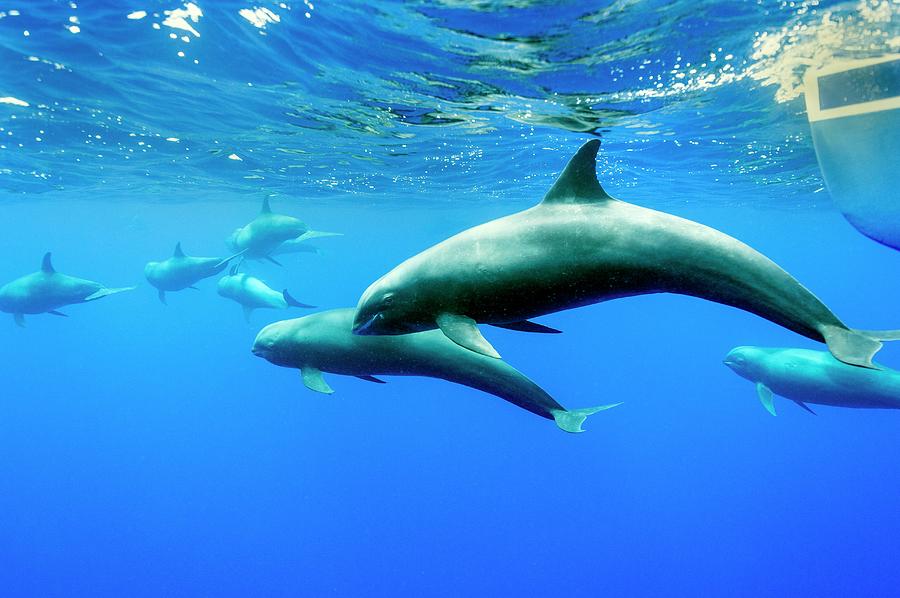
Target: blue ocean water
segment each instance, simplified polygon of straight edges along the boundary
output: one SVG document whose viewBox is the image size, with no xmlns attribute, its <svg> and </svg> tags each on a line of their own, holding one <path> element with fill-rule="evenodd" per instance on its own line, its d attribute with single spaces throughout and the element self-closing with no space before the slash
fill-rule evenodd
<svg viewBox="0 0 900 598">
<path fill-rule="evenodd" d="M 237 306 L 216 296 L 214 279 L 160 301 L 142 276 L 145 262 L 167 258 L 178 240 L 190 255 L 226 255 L 225 237 L 257 214 L 263 198 L 316 229 L 344 234 L 314 241 L 322 253 L 282 256 L 283 266 L 253 262 L 251 272 L 321 308 L 352 306 L 369 283 L 404 259 L 462 229 L 536 204 L 583 140 L 602 138 L 597 176 L 616 197 L 703 222 L 747 242 L 781 264 L 854 327 L 900 328 L 898 254 L 858 234 L 832 205 L 817 167 L 801 95 L 803 72 L 833 57 L 865 57 L 898 50 L 900 11 L 896 2 L 531 1 L 301 2 L 63 2 L 34 0 L 0 6 L 0 284 L 36 270 L 49 250 L 59 271 L 137 290 L 64 310 L 70 317 L 28 316 L 26 329 L 0 318 L 0 596 L 895 596 L 900 579 L 900 468 L 896 463 L 899 421 L 896 412 L 819 408 L 815 417 L 781 400 L 777 419 L 760 407 L 753 385 L 730 372 L 721 361 L 734 345 L 822 347 L 748 313 L 692 298 L 666 295 L 630 298 L 542 317 L 565 334 L 549 336 L 485 329 L 505 358 L 570 408 L 622 401 L 624 405 L 589 418 L 584 435 L 562 434 L 553 423 L 483 393 L 435 380 L 392 377 L 386 385 L 328 375 L 336 394 L 327 397 L 305 390 L 296 371 L 273 367 L 248 351 L 260 327 L 308 311 L 257 311 L 246 324 Z M 900 369 L 900 342 L 881 351 L 878 361 Z"/>
</svg>

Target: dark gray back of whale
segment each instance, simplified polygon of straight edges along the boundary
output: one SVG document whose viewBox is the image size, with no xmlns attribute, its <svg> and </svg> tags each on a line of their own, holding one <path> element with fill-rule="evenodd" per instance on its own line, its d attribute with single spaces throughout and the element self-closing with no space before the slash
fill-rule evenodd
<svg viewBox="0 0 900 598">
<path fill-rule="evenodd" d="M 481 323 L 527 328 L 529 318 L 613 299 L 652 293 L 676 293 L 698 297 L 746 310 L 814 340 L 827 342 L 834 356 L 850 364 L 871 367 L 871 357 L 881 346 L 880 340 L 900 339 L 900 331 L 859 331 L 848 328 L 820 300 L 774 262 L 742 242 L 702 224 L 614 199 L 603 190 L 596 178 L 595 162 L 599 141 L 593 139 L 579 150 L 539 206 L 471 228 L 410 258 L 369 286 L 359 301 L 353 329 L 359 334 L 401 334 L 440 327 L 455 342 L 486 355 L 499 356 L 474 325 Z"/>
</svg>

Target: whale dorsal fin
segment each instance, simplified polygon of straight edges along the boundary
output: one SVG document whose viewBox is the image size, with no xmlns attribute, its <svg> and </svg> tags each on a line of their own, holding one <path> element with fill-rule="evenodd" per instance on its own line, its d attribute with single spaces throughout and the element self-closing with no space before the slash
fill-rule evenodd
<svg viewBox="0 0 900 598">
<path fill-rule="evenodd" d="M 269 201 L 269 197 L 265 197 L 263 200 L 260 214 L 267 214 L 272 212 Z"/>
<path fill-rule="evenodd" d="M 51 252 L 48 252 L 43 256 L 41 268 L 42 272 L 49 274 L 55 273 L 55 270 L 52 265 L 51 258 Z"/>
<path fill-rule="evenodd" d="M 569 203 L 589 203 L 605 201 L 613 198 L 605 192 L 598 181 L 596 174 L 596 156 L 601 143 L 598 139 L 592 139 L 584 144 L 571 159 L 562 173 L 542 200 L 542 204 Z"/>
<path fill-rule="evenodd" d="M 181 247 L 181 243 L 179 241 L 174 248 L 173 257 L 185 257 L 185 255 Z"/>
</svg>

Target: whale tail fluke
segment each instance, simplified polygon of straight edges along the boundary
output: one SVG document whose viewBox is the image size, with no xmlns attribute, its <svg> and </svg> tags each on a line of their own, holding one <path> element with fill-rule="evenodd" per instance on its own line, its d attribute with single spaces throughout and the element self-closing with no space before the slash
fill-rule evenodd
<svg viewBox="0 0 900 598">
<path fill-rule="evenodd" d="M 93 301 L 107 296 L 123 292 L 135 290 L 137 286 L 128 286 L 130 287 L 112 288 L 103 288 L 91 294 L 84 298 L 85 302 Z"/>
<path fill-rule="evenodd" d="M 232 260 L 242 256 L 247 250 L 247 248 L 236 253 L 221 260 L 221 261 L 214 265 L 213 269 L 217 269 L 226 265 Z M 238 268 L 244 262 L 241 259 L 237 264 Z"/>
<path fill-rule="evenodd" d="M 311 239 L 335 236 L 343 236 L 343 233 L 339 233 L 322 231 L 309 230 L 304 233 L 296 238 L 295 241 L 306 241 Z"/>
<path fill-rule="evenodd" d="M 595 407 L 571 410 L 551 410 L 551 413 L 558 427 L 564 431 L 571 433 L 580 433 L 584 431 L 581 426 L 587 417 L 601 411 L 607 410 L 622 404 L 622 402 L 609 404 Z"/>
<path fill-rule="evenodd" d="M 882 341 L 900 340 L 900 330 L 861 330 L 841 328 L 836 326 L 829 326 L 824 330 L 823 335 L 830 351 L 835 358 L 847 364 L 873 369 L 880 369 L 877 365 L 872 362 L 872 358 L 882 347 Z"/>
<path fill-rule="evenodd" d="M 287 289 L 284 289 L 282 294 L 285 301 L 289 306 L 301 308 L 314 308 L 317 306 L 302 303 L 298 301 L 291 295 Z"/>
</svg>

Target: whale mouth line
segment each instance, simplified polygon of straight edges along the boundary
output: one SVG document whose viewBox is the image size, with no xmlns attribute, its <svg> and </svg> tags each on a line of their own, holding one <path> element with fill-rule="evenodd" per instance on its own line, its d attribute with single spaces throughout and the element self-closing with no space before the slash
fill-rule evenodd
<svg viewBox="0 0 900 598">
<path fill-rule="evenodd" d="M 352 333 L 356 335 L 370 335 L 374 334 L 372 328 L 376 321 L 383 319 L 382 313 L 376 313 L 363 323 L 354 325 Z"/>
</svg>

